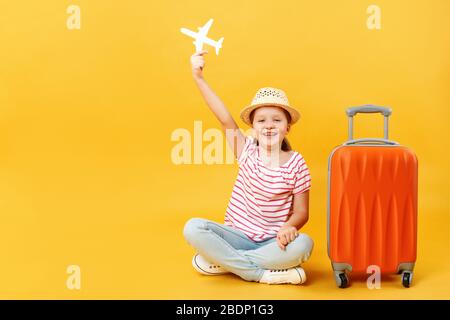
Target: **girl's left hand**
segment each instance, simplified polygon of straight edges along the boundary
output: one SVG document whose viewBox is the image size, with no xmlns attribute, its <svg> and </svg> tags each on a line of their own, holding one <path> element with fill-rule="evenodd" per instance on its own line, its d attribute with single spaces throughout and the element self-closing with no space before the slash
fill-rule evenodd
<svg viewBox="0 0 450 320">
<path fill-rule="evenodd" d="M 298 236 L 298 232 L 296 228 L 292 226 L 285 226 L 281 227 L 277 234 L 277 242 L 281 250 L 285 250 L 286 246 L 291 242 Z"/>
</svg>

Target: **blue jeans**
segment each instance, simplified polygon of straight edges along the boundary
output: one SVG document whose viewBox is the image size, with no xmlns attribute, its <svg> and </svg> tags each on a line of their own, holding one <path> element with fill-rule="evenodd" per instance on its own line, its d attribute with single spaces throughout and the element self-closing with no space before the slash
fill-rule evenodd
<svg viewBox="0 0 450 320">
<path fill-rule="evenodd" d="M 248 281 L 259 281 L 266 269 L 285 269 L 295 267 L 308 260 L 314 245 L 312 239 L 304 233 L 300 233 L 296 239 L 287 245 L 286 250 L 281 250 L 278 245 L 275 237 L 259 242 L 253 241 L 249 238 L 241 231 L 234 228 L 205 219 L 199 218 L 192 218 L 185 224 L 183 232 L 185 238 L 197 251 L 201 255 L 211 262 L 221 265 L 222 267 Z"/>
</svg>

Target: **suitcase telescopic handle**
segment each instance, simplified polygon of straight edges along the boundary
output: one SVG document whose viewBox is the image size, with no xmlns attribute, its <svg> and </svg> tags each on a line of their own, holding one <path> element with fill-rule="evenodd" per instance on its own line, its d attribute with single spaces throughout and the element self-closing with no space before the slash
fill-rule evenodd
<svg viewBox="0 0 450 320">
<path fill-rule="evenodd" d="M 359 141 L 357 140 L 353 140 L 353 117 L 358 113 L 381 113 L 384 117 L 384 139 L 360 139 L 363 140 L 376 140 L 382 142 L 389 143 L 388 136 L 388 119 L 392 112 L 391 108 L 373 105 L 364 105 L 362 106 L 352 107 L 347 109 L 346 112 L 349 120 L 348 137 L 348 142 L 353 141 Z"/>
<path fill-rule="evenodd" d="M 381 113 L 385 116 L 387 117 L 391 115 L 392 114 L 392 110 L 390 108 L 372 105 L 364 105 L 362 106 L 352 107 L 347 109 L 346 112 L 349 117 L 352 117 L 358 113 Z"/>
</svg>

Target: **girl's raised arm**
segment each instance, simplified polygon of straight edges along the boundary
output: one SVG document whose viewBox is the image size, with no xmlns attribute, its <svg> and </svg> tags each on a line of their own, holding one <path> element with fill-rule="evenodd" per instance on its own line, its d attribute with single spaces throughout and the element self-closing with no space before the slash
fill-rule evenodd
<svg viewBox="0 0 450 320">
<path fill-rule="evenodd" d="M 239 158 L 245 143 L 245 136 L 241 131 L 225 105 L 209 86 L 203 76 L 203 70 L 205 63 L 203 55 L 208 52 L 205 50 L 196 53 L 191 56 L 191 60 L 192 72 L 194 80 L 208 106 L 222 125 L 222 129 L 225 133 L 228 142 L 234 153 L 236 158 Z"/>
</svg>

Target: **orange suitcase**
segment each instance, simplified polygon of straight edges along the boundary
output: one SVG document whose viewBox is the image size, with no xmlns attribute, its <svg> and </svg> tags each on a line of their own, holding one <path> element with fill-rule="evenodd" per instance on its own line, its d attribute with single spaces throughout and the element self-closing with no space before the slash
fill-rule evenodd
<svg viewBox="0 0 450 320">
<path fill-rule="evenodd" d="M 418 164 L 416 156 L 410 149 L 388 139 L 388 121 L 392 109 L 370 105 L 346 109 L 349 120 L 349 140 L 342 145 L 335 148 L 330 155 L 328 165 L 328 191 L 327 218 L 328 252 L 334 272 L 336 284 L 343 289 L 349 285 L 348 272 L 366 273 L 369 266 L 378 266 L 381 273 L 402 273 L 402 284 L 406 287 L 410 287 L 416 258 L 417 240 L 417 204 Z M 382 113 L 384 117 L 384 139 L 370 138 L 353 140 L 353 117 L 358 113 Z"/>
</svg>

